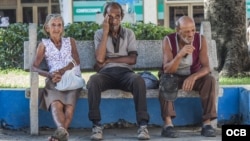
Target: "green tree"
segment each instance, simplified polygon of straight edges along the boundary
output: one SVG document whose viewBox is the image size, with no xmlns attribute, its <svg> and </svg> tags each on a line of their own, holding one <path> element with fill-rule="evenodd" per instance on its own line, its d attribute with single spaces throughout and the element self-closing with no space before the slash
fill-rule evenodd
<svg viewBox="0 0 250 141">
<path fill-rule="evenodd" d="M 212 34 L 212 38 L 216 40 L 216 44 L 218 52 L 219 66 L 218 70 L 219 70 L 221 76 L 228 76 L 230 77 L 243 76 L 247 74 L 245 72 L 249 71 L 250 63 L 246 39 L 246 0 L 204 0 L 205 4 L 204 6 L 205 20 L 210 21 L 211 25 Z"/>
<path fill-rule="evenodd" d="M 28 40 L 28 26 L 27 24 L 15 23 L 16 24 L 11 24 L 5 29 L 0 28 L 0 69 L 13 68 L 22 68 L 23 66 L 23 42 L 26 40 Z"/>
</svg>

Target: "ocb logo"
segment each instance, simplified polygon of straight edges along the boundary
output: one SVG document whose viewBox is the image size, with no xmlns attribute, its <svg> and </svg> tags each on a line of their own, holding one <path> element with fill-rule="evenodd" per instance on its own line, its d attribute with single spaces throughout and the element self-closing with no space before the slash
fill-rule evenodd
<svg viewBox="0 0 250 141">
<path fill-rule="evenodd" d="M 226 131 L 226 135 L 229 136 L 246 136 L 247 134 L 246 129 L 227 129 Z"/>
<path fill-rule="evenodd" d="M 222 125 L 222 141 L 235 140 L 244 141 L 249 140 L 250 134 L 250 125 Z"/>
</svg>

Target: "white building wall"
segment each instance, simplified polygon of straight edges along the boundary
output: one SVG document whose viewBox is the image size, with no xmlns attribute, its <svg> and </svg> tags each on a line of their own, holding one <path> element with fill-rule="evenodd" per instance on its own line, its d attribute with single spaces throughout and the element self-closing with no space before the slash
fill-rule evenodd
<svg viewBox="0 0 250 141">
<path fill-rule="evenodd" d="M 158 15 L 157 11 L 158 13 L 157 6 L 157 0 L 144 0 L 143 3 L 143 10 L 144 14 L 143 15 L 143 19 L 144 23 L 149 23 L 158 24 Z"/>
<path fill-rule="evenodd" d="M 65 25 L 69 24 L 73 23 L 73 18 L 72 9 L 73 5 L 72 4 L 72 0 L 59 0 L 60 5 L 61 15 L 62 15 L 64 19 L 64 24 L 65 22 L 64 26 L 67 26 Z"/>
</svg>

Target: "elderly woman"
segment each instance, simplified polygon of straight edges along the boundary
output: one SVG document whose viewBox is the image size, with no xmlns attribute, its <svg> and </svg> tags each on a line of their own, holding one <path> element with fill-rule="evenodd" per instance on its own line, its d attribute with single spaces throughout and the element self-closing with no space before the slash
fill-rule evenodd
<svg viewBox="0 0 250 141">
<path fill-rule="evenodd" d="M 69 134 L 67 130 L 72 120 L 73 115 L 77 99 L 82 88 L 78 88 L 73 90 L 61 91 L 56 89 L 56 84 L 59 82 L 66 71 L 72 69 L 74 66 L 73 60 L 78 67 L 78 71 L 75 72 L 81 77 L 81 73 L 79 67 L 80 62 L 79 57 L 76 46 L 75 40 L 69 37 L 67 38 L 63 37 L 64 29 L 64 22 L 62 16 L 58 14 L 51 14 L 46 17 L 45 23 L 43 27 L 44 32 L 48 37 L 47 39 L 43 39 L 38 46 L 36 55 L 32 67 L 32 71 L 38 72 L 42 76 L 47 77 L 45 86 L 44 91 L 41 99 L 40 108 L 45 109 L 51 112 L 55 124 L 57 128 L 54 134 L 47 139 L 50 141 L 67 141 Z M 48 71 L 43 70 L 39 68 L 40 64 L 45 57 L 48 67 Z"/>
</svg>

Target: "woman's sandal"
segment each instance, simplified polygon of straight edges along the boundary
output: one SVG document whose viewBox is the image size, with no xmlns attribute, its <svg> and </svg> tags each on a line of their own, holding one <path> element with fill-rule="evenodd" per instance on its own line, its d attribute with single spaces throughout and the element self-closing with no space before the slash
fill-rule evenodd
<svg viewBox="0 0 250 141">
<path fill-rule="evenodd" d="M 54 133 L 53 135 L 49 137 L 49 141 L 68 141 L 69 134 L 65 128 L 61 127 L 59 127 Z"/>
<path fill-rule="evenodd" d="M 53 136 L 49 136 L 51 137 L 48 137 L 48 141 L 60 141 L 57 137 Z"/>
</svg>

